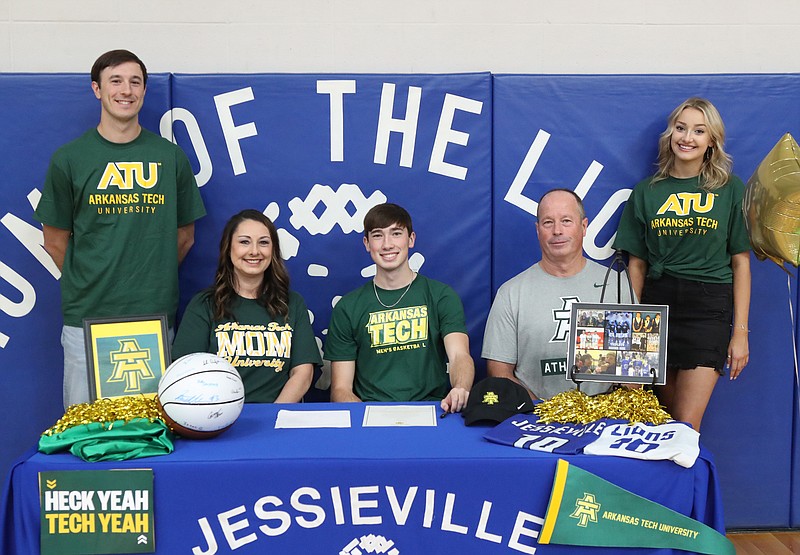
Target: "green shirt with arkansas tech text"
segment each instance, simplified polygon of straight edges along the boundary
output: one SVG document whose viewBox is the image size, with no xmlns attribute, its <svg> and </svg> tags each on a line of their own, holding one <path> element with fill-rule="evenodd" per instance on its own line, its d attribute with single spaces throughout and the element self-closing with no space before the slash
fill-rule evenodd
<svg viewBox="0 0 800 555">
<path fill-rule="evenodd" d="M 445 397 L 450 389 L 443 338 L 453 332 L 466 333 L 465 317 L 461 301 L 453 289 L 442 283 L 417 274 L 409 289 L 387 290 L 377 288 L 378 301 L 372 281 L 344 296 L 333 309 L 324 351 L 324 358 L 333 361 L 356 361 L 356 368 L 353 389 L 355 394 L 364 401 L 408 401 L 439 400 Z"/>
<path fill-rule="evenodd" d="M 134 141 L 122 144 L 108 142 L 93 128 L 77 139 L 63 146 L 53 155 L 45 181 L 43 194 L 35 212 L 36 219 L 44 224 L 72 232 L 66 251 L 61 280 L 62 306 L 65 325 L 81 327 L 85 318 L 165 313 L 173 325 L 178 299 L 177 228 L 191 223 L 206 214 L 187 156 L 178 146 L 144 129 Z"/>
<path fill-rule="evenodd" d="M 699 177 L 681 179 L 673 177 L 654 183 L 649 178 L 637 184 L 623 212 L 613 247 L 623 250 L 648 262 L 648 276 L 657 278 L 664 274 L 709 283 L 732 283 L 731 256 L 749 250 L 750 244 L 742 211 L 744 185 L 738 177 L 732 175 L 726 185 L 712 192 L 699 188 Z"/>
</svg>

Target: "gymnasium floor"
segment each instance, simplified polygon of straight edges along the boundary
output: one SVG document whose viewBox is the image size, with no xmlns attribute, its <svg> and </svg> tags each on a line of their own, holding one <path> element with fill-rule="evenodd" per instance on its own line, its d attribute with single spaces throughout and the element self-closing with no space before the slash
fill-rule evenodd
<svg viewBox="0 0 800 555">
<path fill-rule="evenodd" d="M 785 531 L 765 532 L 759 531 L 730 533 L 726 536 L 734 543 L 737 555 L 800 555 L 800 531 L 792 530 L 794 531 Z"/>
</svg>

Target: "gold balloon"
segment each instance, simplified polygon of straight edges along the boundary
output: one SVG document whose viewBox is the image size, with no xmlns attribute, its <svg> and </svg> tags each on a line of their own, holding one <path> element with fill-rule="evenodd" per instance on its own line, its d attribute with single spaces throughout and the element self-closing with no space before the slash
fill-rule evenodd
<svg viewBox="0 0 800 555">
<path fill-rule="evenodd" d="M 800 262 L 800 147 L 790 134 L 786 133 L 762 161 L 747 183 L 743 204 L 747 227 L 754 253 L 761 261 L 768 258 L 785 269 L 784 262 L 788 262 L 797 267 Z"/>
</svg>

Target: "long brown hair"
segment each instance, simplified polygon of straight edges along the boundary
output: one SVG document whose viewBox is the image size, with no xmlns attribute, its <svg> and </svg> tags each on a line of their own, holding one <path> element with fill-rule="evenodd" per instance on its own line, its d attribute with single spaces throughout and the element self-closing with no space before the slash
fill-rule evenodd
<svg viewBox="0 0 800 555">
<path fill-rule="evenodd" d="M 661 134 L 659 140 L 657 165 L 659 169 L 651 182 L 655 183 L 668 178 L 674 165 L 675 157 L 671 144 L 671 137 L 674 131 L 677 119 L 686 108 L 694 108 L 703 113 L 706 123 L 706 129 L 710 136 L 711 143 L 707 150 L 700 171 L 700 187 L 707 191 L 712 191 L 723 187 L 728 181 L 731 175 L 732 167 L 732 158 L 724 151 L 725 131 L 724 123 L 717 109 L 709 100 L 697 97 L 692 97 L 686 100 L 673 110 L 668 119 L 666 130 Z"/>
<path fill-rule="evenodd" d="M 236 278 L 231 257 L 231 250 L 234 234 L 239 225 L 246 220 L 252 220 L 260 223 L 267 227 L 272 245 L 272 257 L 271 262 L 265 272 L 257 300 L 274 317 L 288 318 L 289 310 L 289 275 L 282 257 L 277 230 L 271 220 L 255 209 L 246 209 L 231 217 L 224 227 L 220 243 L 220 251 L 213 289 L 214 318 L 220 320 L 233 317 L 231 307 L 236 296 Z"/>
</svg>

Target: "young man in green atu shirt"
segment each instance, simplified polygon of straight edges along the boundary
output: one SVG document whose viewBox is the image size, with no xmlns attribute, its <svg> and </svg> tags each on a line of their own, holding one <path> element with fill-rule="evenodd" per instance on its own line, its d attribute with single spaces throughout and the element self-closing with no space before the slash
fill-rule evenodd
<svg viewBox="0 0 800 555">
<path fill-rule="evenodd" d="M 125 316 L 164 313 L 173 327 L 178 298 L 177 267 L 194 242 L 194 221 L 206 214 L 188 158 L 181 149 L 169 141 L 142 128 L 138 118 L 146 94 L 147 72 L 141 60 L 128 50 L 114 50 L 101 55 L 91 69 L 91 87 L 101 106 L 99 125 L 58 149 L 52 158 L 35 216 L 43 224 L 44 246 L 62 273 L 61 285 L 64 325 L 61 338 L 64 349 L 64 406 L 90 400 L 82 325 L 85 318 Z"/>
</svg>

